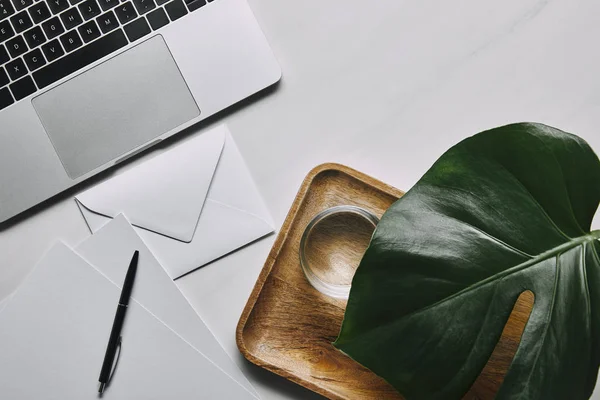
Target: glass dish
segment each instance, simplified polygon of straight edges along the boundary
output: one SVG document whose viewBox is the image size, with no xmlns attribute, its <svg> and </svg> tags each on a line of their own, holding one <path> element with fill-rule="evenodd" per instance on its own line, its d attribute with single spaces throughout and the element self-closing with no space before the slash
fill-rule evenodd
<svg viewBox="0 0 600 400">
<path fill-rule="evenodd" d="M 320 292 L 333 298 L 347 299 L 349 295 L 353 276 L 369 244 L 374 231 L 379 221 L 378 217 L 369 211 L 355 206 L 344 205 L 330 208 L 323 211 L 316 215 L 307 226 L 302 236 L 300 244 L 300 263 L 306 277 L 312 286 Z"/>
</svg>

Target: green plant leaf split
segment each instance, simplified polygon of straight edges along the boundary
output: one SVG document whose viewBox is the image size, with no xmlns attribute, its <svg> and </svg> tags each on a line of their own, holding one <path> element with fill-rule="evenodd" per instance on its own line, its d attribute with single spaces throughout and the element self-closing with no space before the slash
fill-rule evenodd
<svg viewBox="0 0 600 400">
<path fill-rule="evenodd" d="M 542 124 L 520 123 L 485 131 L 463 141 L 446 152 L 405 196 L 396 202 L 383 216 L 355 275 L 341 331 L 334 345 L 339 349 L 387 380 L 407 399 L 459 399 L 469 390 L 490 357 L 519 295 L 528 289 L 534 293 L 535 302 L 517 350 L 496 399 L 588 399 L 594 389 L 600 362 L 600 231 L 591 232 L 591 224 L 600 202 L 600 161 L 586 142 L 576 136 Z"/>
</svg>

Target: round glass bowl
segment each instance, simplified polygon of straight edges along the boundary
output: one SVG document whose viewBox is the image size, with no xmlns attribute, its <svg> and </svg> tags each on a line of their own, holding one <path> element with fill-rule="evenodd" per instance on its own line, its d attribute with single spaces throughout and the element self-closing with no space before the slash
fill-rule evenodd
<svg viewBox="0 0 600 400">
<path fill-rule="evenodd" d="M 301 266 L 306 277 L 313 287 L 325 295 L 336 298 L 347 299 L 349 295 L 353 276 L 369 244 L 374 231 L 379 221 L 378 217 L 372 213 L 360 207 L 344 205 L 330 208 L 321 212 L 313 218 L 306 228 L 301 239 L 300 248 L 300 258 Z"/>
</svg>

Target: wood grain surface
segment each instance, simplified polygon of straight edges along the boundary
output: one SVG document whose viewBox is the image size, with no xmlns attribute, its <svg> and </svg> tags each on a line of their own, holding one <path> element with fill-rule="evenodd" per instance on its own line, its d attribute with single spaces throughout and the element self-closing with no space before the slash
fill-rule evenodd
<svg viewBox="0 0 600 400">
<path fill-rule="evenodd" d="M 337 337 L 343 318 L 346 301 L 325 296 L 311 286 L 302 272 L 299 259 L 299 246 L 301 237 L 310 220 L 321 211 L 338 205 L 355 205 L 370 211 L 379 217 L 403 192 L 352 169 L 338 164 L 324 164 L 313 169 L 305 179 L 283 225 L 239 321 L 236 333 L 236 339 L 239 350 L 251 362 L 301 385 L 330 399 L 403 399 L 387 382 L 334 348 L 331 344 Z M 515 352 L 533 304 L 532 292 L 525 292 L 520 297 L 497 345 L 486 366 L 464 398 L 469 400 L 480 399 L 492 399 L 500 385 Z M 357 256 L 350 251 L 347 256 L 351 258 Z"/>
</svg>

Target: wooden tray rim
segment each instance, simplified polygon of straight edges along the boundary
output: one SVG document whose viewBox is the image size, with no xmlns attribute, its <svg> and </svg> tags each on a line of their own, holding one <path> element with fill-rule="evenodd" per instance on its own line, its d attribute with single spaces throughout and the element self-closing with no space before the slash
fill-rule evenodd
<svg viewBox="0 0 600 400">
<path fill-rule="evenodd" d="M 398 189 L 384 183 L 370 176 L 344 165 L 336 163 L 325 163 L 317 166 L 310 171 L 304 179 L 280 230 L 276 240 L 267 258 L 255 285 L 239 319 L 236 331 L 236 343 L 239 350 L 246 359 L 256 365 L 285 378 L 321 395 L 334 400 L 345 400 L 345 399 L 302 378 L 278 367 L 253 355 L 246 347 L 243 336 L 243 331 L 250 315 L 256 303 L 266 281 L 288 236 L 290 228 L 295 221 L 301 205 L 305 200 L 309 189 L 314 179 L 322 173 L 330 171 L 337 171 L 348 175 L 360 181 L 366 185 L 371 186 L 392 196 L 400 197 L 405 193 Z"/>
</svg>

